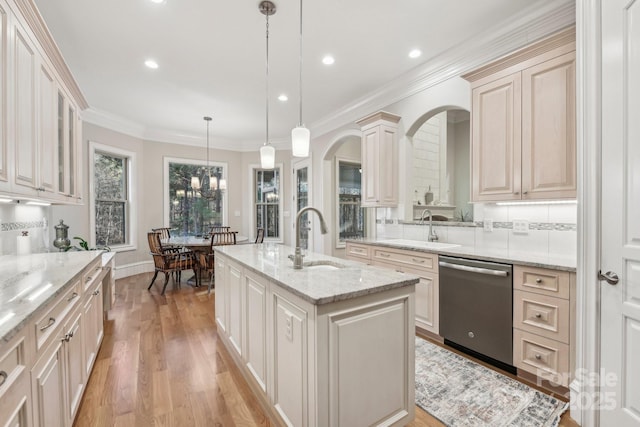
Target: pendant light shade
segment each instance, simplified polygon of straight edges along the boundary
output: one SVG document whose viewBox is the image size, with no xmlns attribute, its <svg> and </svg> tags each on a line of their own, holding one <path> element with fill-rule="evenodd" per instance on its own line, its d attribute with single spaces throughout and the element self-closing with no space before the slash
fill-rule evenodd
<svg viewBox="0 0 640 427">
<path fill-rule="evenodd" d="M 191 179 L 191 187 L 196 190 L 200 189 L 200 181 L 198 177 L 196 176 L 192 176 Z"/>
<path fill-rule="evenodd" d="M 306 157 L 309 155 L 310 137 L 310 130 L 301 125 L 291 130 L 292 144 L 292 155 L 295 157 Z"/>
<path fill-rule="evenodd" d="M 295 157 L 309 157 L 310 137 L 310 130 L 304 126 L 302 118 L 302 66 L 303 58 L 302 54 L 303 50 L 302 45 L 303 41 L 302 34 L 302 19 L 303 15 L 302 13 L 303 7 L 302 0 L 300 0 L 300 22 L 299 45 L 300 50 L 299 55 L 299 121 L 298 126 L 293 129 L 291 133 L 292 141 L 292 155 Z"/>
<path fill-rule="evenodd" d="M 270 145 L 264 145 L 260 148 L 261 168 L 266 169 L 274 169 L 275 165 L 275 148 Z"/>
</svg>

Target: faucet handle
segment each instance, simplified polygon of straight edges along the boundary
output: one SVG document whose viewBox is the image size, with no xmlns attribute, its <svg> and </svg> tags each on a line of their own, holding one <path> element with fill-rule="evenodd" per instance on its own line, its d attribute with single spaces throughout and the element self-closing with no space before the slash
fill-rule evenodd
<svg viewBox="0 0 640 427">
<path fill-rule="evenodd" d="M 288 256 L 288 260 L 289 259 L 292 261 L 294 261 L 294 256 L 293 254 L 289 254 Z"/>
</svg>

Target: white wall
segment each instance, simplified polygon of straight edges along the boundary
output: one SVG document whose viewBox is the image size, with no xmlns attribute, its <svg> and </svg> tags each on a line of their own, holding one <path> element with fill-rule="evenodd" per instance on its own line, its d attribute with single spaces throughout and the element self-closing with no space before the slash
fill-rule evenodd
<svg viewBox="0 0 640 427">
<path fill-rule="evenodd" d="M 52 251 L 58 251 L 52 244 L 54 237 L 50 237 L 49 230 L 53 230 L 53 225 L 51 219 L 51 207 L 31 206 L 15 203 L 0 204 L 0 255 L 15 255 L 17 248 L 17 237 L 22 238 L 22 232 L 28 232 L 29 245 L 32 253 Z"/>
</svg>

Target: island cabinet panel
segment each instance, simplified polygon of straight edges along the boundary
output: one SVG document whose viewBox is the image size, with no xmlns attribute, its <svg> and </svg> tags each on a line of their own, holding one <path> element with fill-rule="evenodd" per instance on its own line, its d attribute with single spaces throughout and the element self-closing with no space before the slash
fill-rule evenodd
<svg viewBox="0 0 640 427">
<path fill-rule="evenodd" d="M 280 290 L 275 290 L 273 296 L 274 312 L 273 343 L 274 347 L 273 356 L 274 381 L 273 388 L 273 403 L 275 408 L 280 415 L 289 425 L 298 426 L 309 425 L 308 384 L 308 369 L 307 352 L 308 338 L 307 334 L 308 314 L 305 310 L 291 302 L 287 298 Z"/>
<path fill-rule="evenodd" d="M 234 262 L 228 261 L 225 270 L 226 287 L 228 306 L 228 330 L 229 338 L 238 354 L 242 355 L 242 331 L 243 327 L 242 318 L 243 305 L 242 288 L 242 267 Z"/>
<path fill-rule="evenodd" d="M 227 284 L 225 278 L 226 258 L 219 256 L 215 256 L 215 317 L 217 323 L 218 331 L 225 334 L 227 331 L 227 315 L 228 299 Z"/>
<path fill-rule="evenodd" d="M 265 280 L 250 272 L 246 272 L 244 278 L 246 302 L 245 321 L 246 326 L 245 359 L 247 367 L 255 379 L 262 390 L 266 393 L 267 353 L 267 338 L 266 334 L 267 320 L 267 290 L 268 284 Z"/>
<path fill-rule="evenodd" d="M 390 421 L 408 416 L 407 407 L 413 404 L 414 398 L 407 389 L 404 378 L 414 370 L 413 357 L 407 353 L 410 347 L 406 339 L 413 334 L 413 324 L 407 321 L 410 310 L 408 298 L 400 297 L 386 300 L 363 307 L 341 310 L 327 316 L 329 355 L 329 394 L 331 398 L 329 406 L 329 421 L 327 425 L 346 426 L 386 424 Z M 381 390 L 374 394 L 363 393 L 362 390 Z M 366 354 L 367 358 L 354 358 L 353 354 Z M 379 369 L 382 365 L 386 369 Z"/>
</svg>

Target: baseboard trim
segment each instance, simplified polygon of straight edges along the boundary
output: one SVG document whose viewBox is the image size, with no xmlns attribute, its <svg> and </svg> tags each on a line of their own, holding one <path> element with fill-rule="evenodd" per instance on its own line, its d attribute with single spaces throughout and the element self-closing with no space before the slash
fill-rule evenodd
<svg viewBox="0 0 640 427">
<path fill-rule="evenodd" d="M 145 261 L 141 262 L 137 262 L 115 267 L 115 280 L 139 274 L 148 273 L 154 271 L 154 265 L 152 261 Z"/>
</svg>

